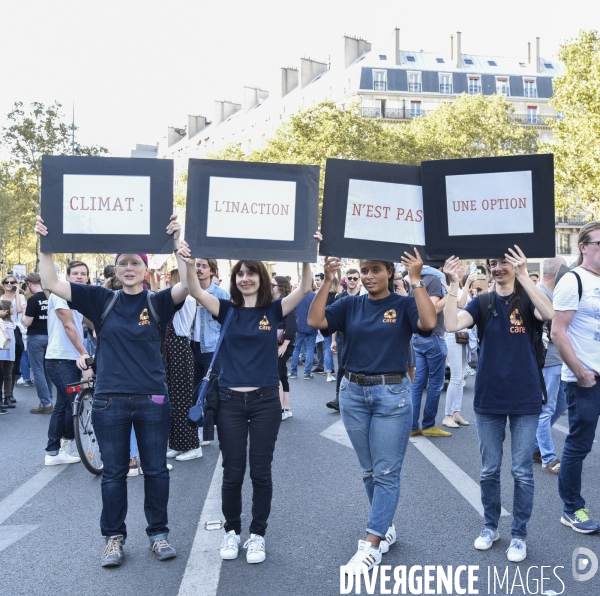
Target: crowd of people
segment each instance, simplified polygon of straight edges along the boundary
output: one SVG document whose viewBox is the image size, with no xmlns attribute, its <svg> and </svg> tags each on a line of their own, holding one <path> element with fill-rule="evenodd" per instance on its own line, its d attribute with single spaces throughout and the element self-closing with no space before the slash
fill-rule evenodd
<svg viewBox="0 0 600 596">
<path fill-rule="evenodd" d="M 400 263 L 366 260 L 342 273 L 340 258 L 326 257 L 323 272 L 312 277 L 310 264 L 304 262 L 300 282 L 269 274 L 262 261 L 241 260 L 232 267 L 229 288 L 221 287 L 216 260 L 192 257 L 174 215 L 166 228 L 172 236 L 178 268 L 149 274 L 147 254 L 118 254 L 102 285 L 91 284 L 88 265 L 81 261 L 69 262 L 65 279 L 58 278 L 51 254 L 40 254 L 40 274 L 29 273 L 22 288 L 13 274 L 2 278 L 0 376 L 2 415 L 15 407 L 14 384 L 34 385 L 40 402 L 30 413 L 50 415 L 45 465 L 75 464 L 81 460 L 70 450 L 74 435 L 69 385 L 91 375 L 92 356 L 96 376 L 92 418 L 103 459 L 101 532 L 106 542 L 101 565 L 120 566 L 126 539 L 127 478 L 144 472 L 147 531 L 151 549 L 160 561 L 176 557 L 168 529 L 169 459 L 196 460 L 214 433 L 191 424 L 188 415 L 202 380 L 216 374 L 219 390 L 212 405 L 223 462 L 222 509 L 225 520 L 221 559 L 237 558 L 242 534 L 242 486 L 248 460 L 253 492 L 250 536 L 244 545 L 248 563 L 260 563 L 266 559 L 265 537 L 273 494 L 271 469 L 280 423 L 293 417 L 290 394 L 302 363 L 304 381 L 321 372 L 336 388 L 326 406 L 340 414 L 358 460 L 370 506 L 366 532 L 348 566 L 356 574 L 373 569 L 396 540 L 394 519 L 400 496 L 402 466 L 410 437 L 445 438 L 451 430 L 470 425 L 461 412 L 465 376 L 476 366 L 474 412 L 481 457 L 480 483 L 485 526 L 473 544 L 477 550 L 489 549 L 497 540 L 501 503 L 500 474 L 507 424 L 511 434 L 511 473 L 514 480 L 511 535 L 507 556 L 512 563 L 526 559 L 527 526 L 534 504 L 534 463 L 558 477 L 558 492 L 564 504 L 560 522 L 581 534 L 600 531 L 581 494 L 582 463 L 591 449 L 599 416 L 600 330 L 597 317 L 600 306 L 600 221 L 585 225 L 579 236 L 579 261 L 571 270 L 560 256 L 544 260 L 540 277 L 527 271 L 527 258 L 517 246 L 486 261 L 487 279 L 482 289 L 477 270 L 466 271 L 457 255 L 438 268 L 425 266 L 418 251 L 403 254 Z M 557 455 L 550 428 L 568 408 L 569 430 L 561 458 Z M 443 418 L 437 412 L 447 376 L 448 380 Z M 38 217 L 36 234 L 52 234 Z"/>
</svg>

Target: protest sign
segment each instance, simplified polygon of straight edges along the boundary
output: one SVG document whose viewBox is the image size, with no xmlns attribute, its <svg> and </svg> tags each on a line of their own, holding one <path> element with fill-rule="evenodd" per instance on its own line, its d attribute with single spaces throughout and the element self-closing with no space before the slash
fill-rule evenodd
<svg viewBox="0 0 600 596">
<path fill-rule="evenodd" d="M 158 253 L 170 252 L 172 239 L 165 231 L 173 210 L 173 161 L 166 160 L 95 157 L 42 156 L 41 215 L 49 231 L 49 235 L 41 239 L 41 252 L 66 252 L 89 253 L 131 252 Z"/>
<path fill-rule="evenodd" d="M 317 228 L 319 167 L 315 166 L 238 162 L 218 160 L 189 159 L 185 237 L 194 256 L 208 258 L 250 259 L 316 262 L 317 244 L 313 236 Z"/>
<path fill-rule="evenodd" d="M 467 258 L 503 257 L 508 248 L 517 244 L 527 257 L 550 257 L 555 255 L 554 188 L 553 155 L 527 155 L 517 156 L 431 161 L 421 163 L 426 241 L 428 258 L 444 259 L 451 255 Z"/>
<path fill-rule="evenodd" d="M 333 159 L 327 159 L 321 230 L 325 239 L 320 246 L 320 255 L 350 258 L 377 259 L 398 262 L 406 250 L 414 255 L 413 248 L 417 247 L 425 260 L 425 230 L 420 168 L 415 166 Z"/>
</svg>

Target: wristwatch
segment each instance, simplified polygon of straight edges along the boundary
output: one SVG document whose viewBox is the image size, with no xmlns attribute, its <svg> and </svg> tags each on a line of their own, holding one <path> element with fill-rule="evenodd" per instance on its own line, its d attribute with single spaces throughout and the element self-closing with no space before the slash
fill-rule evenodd
<svg viewBox="0 0 600 596">
<path fill-rule="evenodd" d="M 417 283 L 413 284 L 410 286 L 413 290 L 419 288 L 424 288 L 425 286 L 423 280 L 419 280 Z"/>
</svg>

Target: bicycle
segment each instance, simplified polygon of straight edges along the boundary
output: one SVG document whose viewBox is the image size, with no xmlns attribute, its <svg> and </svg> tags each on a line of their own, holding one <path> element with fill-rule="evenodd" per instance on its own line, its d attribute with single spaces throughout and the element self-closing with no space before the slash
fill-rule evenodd
<svg viewBox="0 0 600 596">
<path fill-rule="evenodd" d="M 92 404 L 94 396 L 94 392 L 95 378 L 90 379 L 68 385 L 66 389 L 68 393 L 76 393 L 73 404 L 74 429 L 75 439 L 80 458 L 87 470 L 93 474 L 98 475 L 102 474 L 103 464 L 99 447 L 98 441 L 95 435 L 92 420 Z"/>
</svg>

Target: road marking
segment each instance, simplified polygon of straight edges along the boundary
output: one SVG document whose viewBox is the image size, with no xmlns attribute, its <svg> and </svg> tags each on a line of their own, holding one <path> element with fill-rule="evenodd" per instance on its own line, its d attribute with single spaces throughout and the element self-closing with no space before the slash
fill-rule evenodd
<svg viewBox="0 0 600 596">
<path fill-rule="evenodd" d="M 479 485 L 439 449 L 433 445 L 431 441 L 424 437 L 414 437 L 409 440 L 438 470 L 483 518 L 484 513 L 481 501 L 481 490 Z M 321 436 L 348 447 L 353 448 L 342 421 L 340 420 L 321 432 Z M 502 507 L 501 516 L 507 516 L 511 514 Z"/>
<path fill-rule="evenodd" d="M 221 490 L 223 470 L 222 465 L 222 457 L 220 453 L 206 499 L 199 520 L 195 537 L 185 571 L 178 594 L 180 596 L 215 596 L 217 592 L 222 561 L 219 552 L 220 546 L 223 536 L 223 531 L 211 531 L 203 529 L 206 521 L 222 520 L 221 499 Z"/>
<path fill-rule="evenodd" d="M 7 548 L 39 527 L 39 525 L 9 525 L 5 526 L 0 526 L 0 552 Z"/>
<path fill-rule="evenodd" d="M 8 519 L 19 509 L 38 493 L 67 467 L 67 465 L 52 466 L 45 467 L 0 502 L 0 525 Z"/>
</svg>

